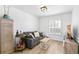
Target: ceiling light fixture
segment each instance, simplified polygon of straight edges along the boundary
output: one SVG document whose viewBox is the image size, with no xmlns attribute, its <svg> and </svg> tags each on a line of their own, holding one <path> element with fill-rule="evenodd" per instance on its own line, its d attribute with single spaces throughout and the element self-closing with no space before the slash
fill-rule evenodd
<svg viewBox="0 0 79 59">
<path fill-rule="evenodd" d="M 45 13 L 47 10 L 48 9 L 47 6 L 43 5 L 45 6 L 42 6 L 40 7 L 41 11 Z"/>
</svg>

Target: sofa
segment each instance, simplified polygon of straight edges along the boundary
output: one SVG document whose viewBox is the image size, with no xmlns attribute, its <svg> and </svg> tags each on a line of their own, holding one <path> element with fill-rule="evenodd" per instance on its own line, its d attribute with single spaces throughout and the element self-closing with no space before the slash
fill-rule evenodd
<svg viewBox="0 0 79 59">
<path fill-rule="evenodd" d="M 40 43 L 40 40 L 44 38 L 44 36 L 42 35 L 43 34 L 38 32 L 38 34 L 35 35 L 35 34 L 34 34 L 35 32 L 24 32 L 25 35 L 25 46 L 26 46 L 26 48 L 30 48 L 30 49 L 34 47 Z M 38 35 L 37 37 L 36 35 Z M 39 35 L 38 35 L 39 34 Z"/>
</svg>

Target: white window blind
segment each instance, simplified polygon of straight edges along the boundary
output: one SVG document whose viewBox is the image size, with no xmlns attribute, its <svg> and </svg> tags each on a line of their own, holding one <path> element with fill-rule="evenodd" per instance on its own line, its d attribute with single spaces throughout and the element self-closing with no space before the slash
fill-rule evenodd
<svg viewBox="0 0 79 59">
<path fill-rule="evenodd" d="M 61 34 L 61 20 L 57 18 L 55 19 L 53 19 L 49 20 L 49 33 L 54 34 Z"/>
</svg>

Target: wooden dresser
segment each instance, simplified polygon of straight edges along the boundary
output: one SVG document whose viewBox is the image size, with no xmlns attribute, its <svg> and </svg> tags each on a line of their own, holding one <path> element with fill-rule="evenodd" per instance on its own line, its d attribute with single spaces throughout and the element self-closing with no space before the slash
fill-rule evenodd
<svg viewBox="0 0 79 59">
<path fill-rule="evenodd" d="M 0 53 L 5 54 L 13 52 L 14 48 L 13 50 L 13 20 L 4 19 L 0 19 Z"/>
</svg>

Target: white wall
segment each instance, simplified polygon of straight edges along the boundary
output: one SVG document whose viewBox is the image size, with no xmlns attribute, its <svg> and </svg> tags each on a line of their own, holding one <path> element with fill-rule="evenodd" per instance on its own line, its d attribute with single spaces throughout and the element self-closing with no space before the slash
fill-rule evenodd
<svg viewBox="0 0 79 59">
<path fill-rule="evenodd" d="M 4 13 L 4 9 L 3 6 L 0 6 L 0 19 L 2 17 Z"/>
<path fill-rule="evenodd" d="M 77 42 L 77 38 L 79 42 L 79 35 L 78 37 L 79 31 L 79 6 L 74 6 L 73 10 L 72 11 L 72 29 L 73 33 L 72 34 L 73 36 L 76 40 Z"/>
<path fill-rule="evenodd" d="M 14 32 L 16 32 L 16 30 L 20 30 L 24 32 L 25 31 L 35 31 L 39 29 L 38 27 L 39 23 L 39 22 L 38 18 L 34 16 L 24 12 L 20 10 L 16 9 L 12 7 L 11 9 L 10 7 L 10 11 L 9 14 L 12 20 L 13 18 L 14 22 Z"/>
<path fill-rule="evenodd" d="M 27 31 L 35 31 L 39 30 L 39 22 L 38 18 L 34 16 L 24 12 L 18 9 L 11 7 L 9 9 L 9 14 L 10 18 L 14 20 L 14 34 L 15 34 L 17 29 L 18 30 L 20 31 L 21 29 L 22 32 Z M 0 6 L 0 16 L 2 17 L 4 13 L 3 6 Z"/>
<path fill-rule="evenodd" d="M 63 13 L 55 15 L 48 16 L 40 18 L 40 32 L 42 32 L 49 36 L 50 37 L 54 39 L 61 40 L 63 39 L 63 34 L 64 36 L 66 33 L 67 25 L 70 24 L 71 24 L 72 20 L 72 12 L 66 12 L 68 13 Z M 63 25 L 61 27 L 62 35 L 58 35 L 52 34 L 49 33 L 49 28 L 48 30 L 49 23 L 48 23 L 50 19 L 54 20 L 53 17 L 55 18 L 59 18 L 62 22 L 61 24 Z M 65 34 L 64 34 L 64 33 L 65 33 Z"/>
</svg>

